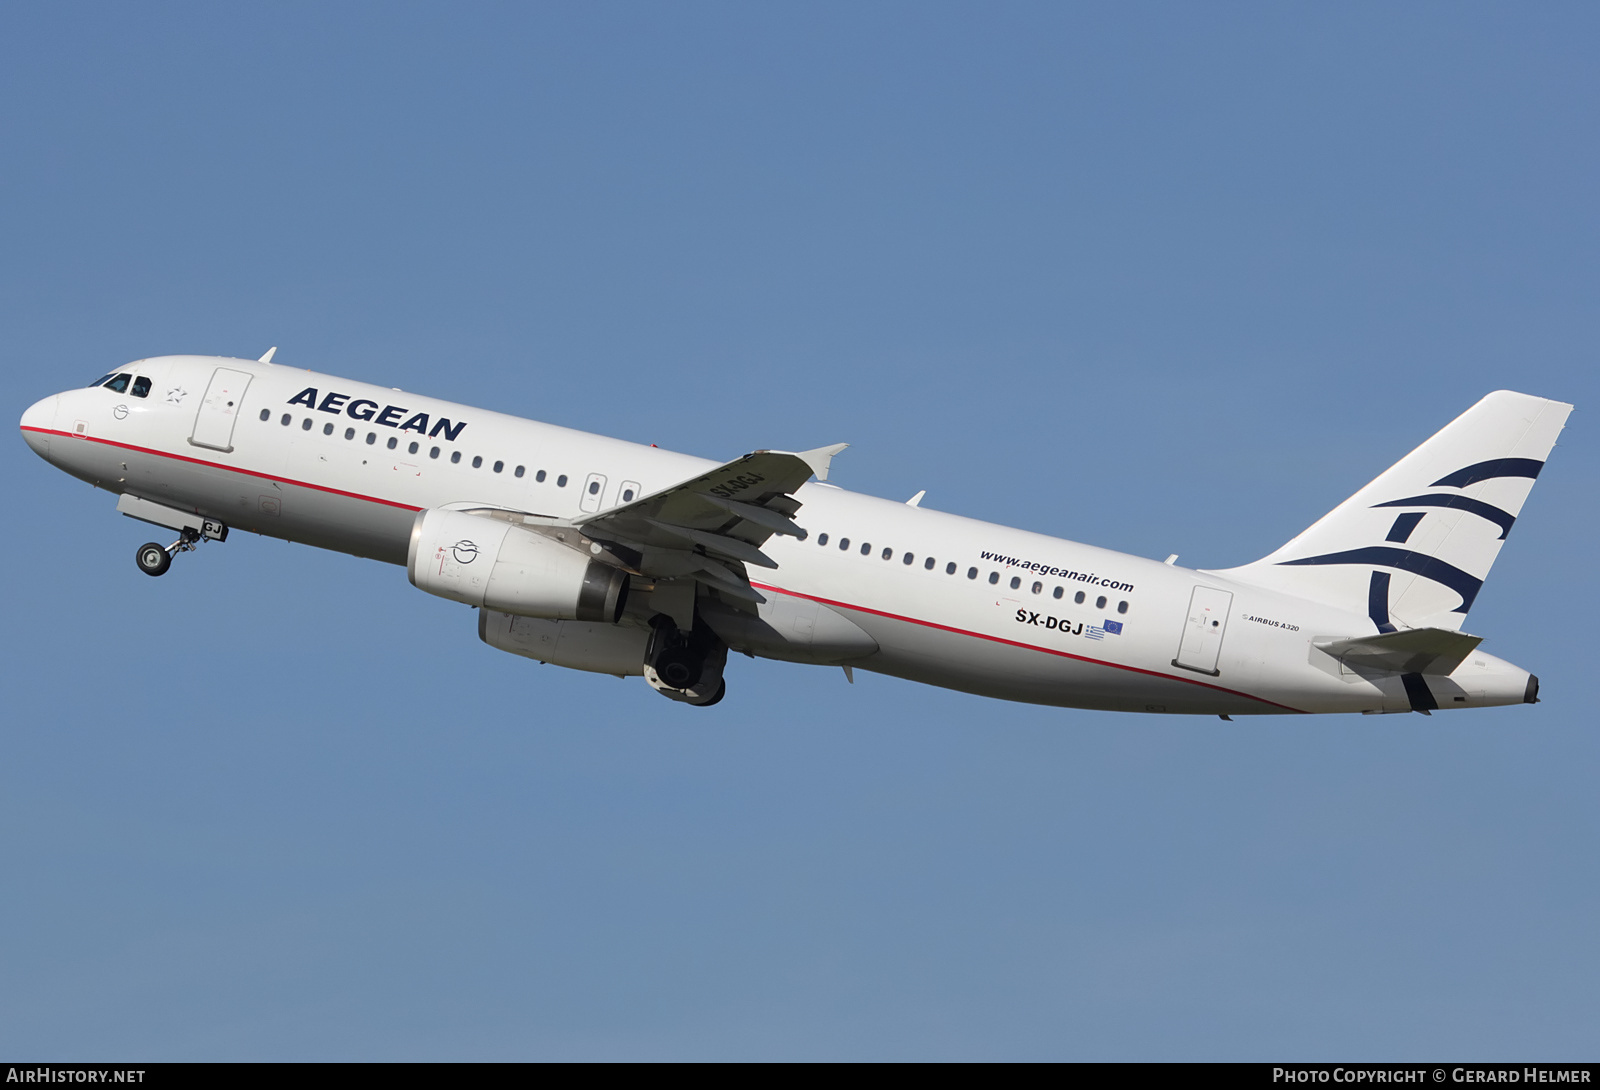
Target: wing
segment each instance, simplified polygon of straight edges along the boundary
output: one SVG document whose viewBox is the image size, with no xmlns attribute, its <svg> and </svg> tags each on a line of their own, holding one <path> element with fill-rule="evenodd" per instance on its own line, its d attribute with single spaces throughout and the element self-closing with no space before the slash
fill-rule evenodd
<svg viewBox="0 0 1600 1090">
<path fill-rule="evenodd" d="M 751 602 L 765 600 L 750 586 L 745 566 L 777 567 L 760 548 L 773 534 L 798 537 L 803 533 L 792 519 L 802 505 L 792 494 L 813 476 L 825 481 L 832 457 L 848 445 L 838 444 L 803 452 L 756 451 L 693 478 L 628 503 L 575 521 L 574 525 L 589 539 L 614 543 L 638 555 L 633 567 L 642 575 L 667 580 L 689 578 Z"/>
</svg>

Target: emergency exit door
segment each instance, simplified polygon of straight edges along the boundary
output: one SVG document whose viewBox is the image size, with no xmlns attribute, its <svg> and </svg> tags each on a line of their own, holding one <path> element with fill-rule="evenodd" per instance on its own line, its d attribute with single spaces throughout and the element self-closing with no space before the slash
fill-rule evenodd
<svg viewBox="0 0 1600 1090">
<path fill-rule="evenodd" d="M 216 368 L 199 407 L 190 441 L 194 445 L 224 452 L 231 452 L 234 426 L 243 402 L 243 396 L 252 376 L 247 373 L 226 368 Z"/>
<path fill-rule="evenodd" d="M 599 510 L 603 502 L 607 479 L 605 475 L 597 473 L 592 473 L 587 476 L 580 499 L 580 507 L 582 511 L 592 513 Z"/>
<path fill-rule="evenodd" d="M 1232 592 L 1197 585 L 1193 591 L 1179 651 L 1172 665 L 1213 676 L 1219 676 L 1217 663 L 1231 605 Z"/>
</svg>

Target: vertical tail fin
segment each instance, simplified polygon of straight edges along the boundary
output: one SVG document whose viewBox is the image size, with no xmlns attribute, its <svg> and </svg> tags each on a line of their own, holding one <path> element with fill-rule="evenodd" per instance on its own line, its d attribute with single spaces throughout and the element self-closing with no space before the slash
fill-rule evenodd
<svg viewBox="0 0 1600 1090">
<path fill-rule="evenodd" d="M 1501 548 L 1573 406 L 1504 390 L 1488 395 L 1361 490 L 1268 557 L 1222 573 L 1239 580 L 1369 615 L 1380 632 L 1423 627 L 1459 629 Z"/>
</svg>

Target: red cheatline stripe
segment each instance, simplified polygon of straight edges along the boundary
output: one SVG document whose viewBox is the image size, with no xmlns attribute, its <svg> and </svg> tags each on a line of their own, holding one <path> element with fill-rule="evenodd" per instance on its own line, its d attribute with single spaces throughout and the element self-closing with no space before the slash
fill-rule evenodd
<svg viewBox="0 0 1600 1090">
<path fill-rule="evenodd" d="M 1096 659 L 923 620 L 798 592 L 766 584 L 751 582 L 756 588 L 807 599 L 823 604 L 866 613 L 948 632 L 1084 662 L 1198 686 L 1263 703 L 1299 714 L 1301 710 L 1253 695 L 1188 678 Z M 25 427 L 21 430 L 92 442 L 249 476 L 413 511 L 422 510 L 416 506 L 319 485 L 294 479 L 119 442 L 52 429 Z"/>
<path fill-rule="evenodd" d="M 412 511 L 422 510 L 417 506 L 329 487 L 271 474 L 106 439 L 57 430 L 23 426 L 22 431 L 32 431 L 40 434 L 59 436 L 75 440 L 92 442 L 164 458 L 208 467 L 257 478 L 284 483 L 337 495 Z"/>
<path fill-rule="evenodd" d="M 1093 664 L 1198 686 L 1259 702 L 1291 712 L 1303 714 L 1302 710 L 1285 705 L 1257 696 L 1189 678 L 1097 659 L 958 628 L 929 621 L 829 599 L 752 581 L 752 585 L 758 589 L 806 599 L 822 604 L 865 613 L 961 635 Z"/>
</svg>

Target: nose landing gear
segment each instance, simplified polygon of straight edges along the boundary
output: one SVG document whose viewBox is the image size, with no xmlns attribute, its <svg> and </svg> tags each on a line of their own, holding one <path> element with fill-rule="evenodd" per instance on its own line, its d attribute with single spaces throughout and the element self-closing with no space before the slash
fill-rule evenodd
<svg viewBox="0 0 1600 1090">
<path fill-rule="evenodd" d="M 201 540 L 226 540 L 227 528 L 214 520 L 206 520 L 201 529 L 188 528 L 182 529 L 180 539 L 168 546 L 163 546 L 156 542 L 149 542 L 140 546 L 136 552 L 136 563 L 141 571 L 153 577 L 165 574 L 170 567 L 173 559 L 180 552 L 194 551 Z"/>
</svg>

